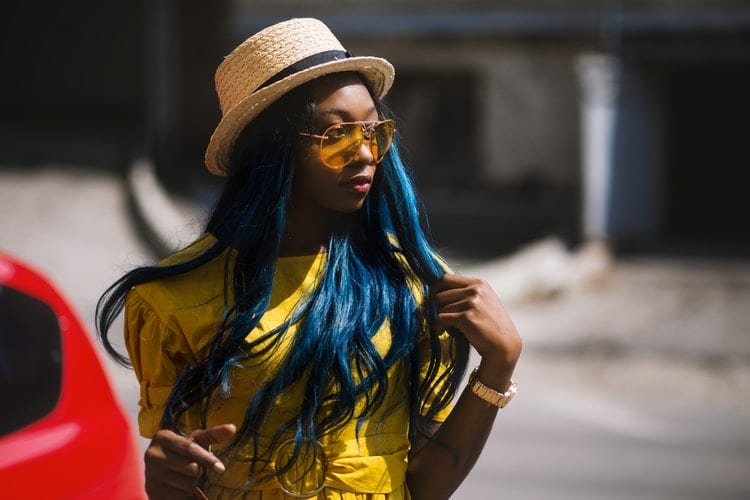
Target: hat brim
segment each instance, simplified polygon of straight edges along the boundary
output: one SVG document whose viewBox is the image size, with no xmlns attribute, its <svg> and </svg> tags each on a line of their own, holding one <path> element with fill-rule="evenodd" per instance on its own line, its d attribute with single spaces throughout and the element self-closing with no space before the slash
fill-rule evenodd
<svg viewBox="0 0 750 500">
<path fill-rule="evenodd" d="M 326 74 L 354 71 L 362 75 L 378 98 L 385 97 L 394 80 L 394 67 L 385 59 L 374 57 L 352 57 L 322 64 L 300 71 L 259 90 L 242 100 L 224 115 L 211 136 L 205 155 L 205 163 L 208 170 L 213 174 L 222 176 L 228 173 L 231 157 L 235 142 L 246 125 L 271 104 L 292 89 Z"/>
</svg>

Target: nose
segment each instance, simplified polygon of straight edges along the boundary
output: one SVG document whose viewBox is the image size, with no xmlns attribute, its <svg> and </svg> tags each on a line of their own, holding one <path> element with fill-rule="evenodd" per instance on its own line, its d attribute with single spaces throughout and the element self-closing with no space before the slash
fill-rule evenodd
<svg viewBox="0 0 750 500">
<path fill-rule="evenodd" d="M 360 163 L 364 163 L 368 165 L 375 163 L 375 157 L 372 150 L 372 138 L 366 138 L 361 141 L 361 143 L 357 152 L 357 159 Z"/>
</svg>

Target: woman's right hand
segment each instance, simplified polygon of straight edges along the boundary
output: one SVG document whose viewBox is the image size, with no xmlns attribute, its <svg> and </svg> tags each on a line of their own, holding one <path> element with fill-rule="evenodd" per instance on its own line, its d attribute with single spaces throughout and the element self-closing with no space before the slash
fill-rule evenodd
<svg viewBox="0 0 750 500">
<path fill-rule="evenodd" d="M 210 445 L 225 441 L 235 435 L 236 427 L 232 424 L 225 424 L 205 429 L 198 429 L 184 437 L 170 430 L 159 430 L 154 436 L 144 456 L 145 468 L 145 488 L 150 500 L 186 499 L 195 493 L 204 467 L 220 473 L 225 471 L 225 465 L 208 449 Z"/>
</svg>

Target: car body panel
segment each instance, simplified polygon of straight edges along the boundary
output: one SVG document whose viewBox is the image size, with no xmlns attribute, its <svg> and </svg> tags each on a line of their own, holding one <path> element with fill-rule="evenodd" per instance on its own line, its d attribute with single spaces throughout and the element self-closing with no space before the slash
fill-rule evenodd
<svg viewBox="0 0 750 500">
<path fill-rule="evenodd" d="M 20 261 L 0 253 L 0 287 L 15 290 L 45 303 L 56 313 L 60 330 L 62 370 L 59 399 L 50 412 L 35 421 L 0 438 L 0 485 L 9 498 L 92 498 L 136 499 L 145 498 L 143 476 L 140 455 L 130 423 L 114 394 L 103 366 L 82 323 L 66 300 L 43 275 Z"/>
</svg>

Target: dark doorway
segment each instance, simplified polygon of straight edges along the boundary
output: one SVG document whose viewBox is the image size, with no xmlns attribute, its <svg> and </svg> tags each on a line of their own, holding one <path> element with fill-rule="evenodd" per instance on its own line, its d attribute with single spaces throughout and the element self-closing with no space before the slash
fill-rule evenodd
<svg viewBox="0 0 750 500">
<path fill-rule="evenodd" d="M 405 144 L 403 153 L 420 186 L 447 186 L 458 187 L 475 185 L 478 181 L 478 123 L 476 85 L 476 78 L 472 73 L 427 71 L 421 72 L 401 71 L 398 76 L 398 83 L 385 100 L 397 114 L 397 126 Z"/>
<path fill-rule="evenodd" d="M 748 143 L 748 122 L 750 115 L 750 64 L 744 63 L 725 64 L 710 63 L 699 65 L 688 65 L 672 68 L 666 76 L 667 133 L 666 191 L 664 211 L 666 236 L 670 243 L 708 251 L 746 252 L 750 247 L 750 222 L 746 219 L 750 211 L 750 205 L 746 172 L 750 166 L 750 147 Z"/>
</svg>

